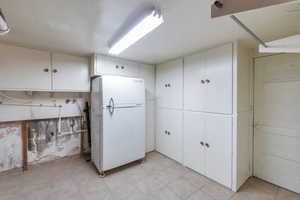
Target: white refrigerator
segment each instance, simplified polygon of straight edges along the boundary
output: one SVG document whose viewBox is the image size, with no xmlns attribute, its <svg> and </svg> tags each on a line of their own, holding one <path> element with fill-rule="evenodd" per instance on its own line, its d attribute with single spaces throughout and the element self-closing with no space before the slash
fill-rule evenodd
<svg viewBox="0 0 300 200">
<path fill-rule="evenodd" d="M 92 80 L 91 107 L 91 116 L 92 160 L 101 175 L 106 171 L 129 163 L 141 159 L 145 157 L 145 92 L 144 81 L 141 79 L 130 78 L 114 76 L 101 76 Z"/>
</svg>

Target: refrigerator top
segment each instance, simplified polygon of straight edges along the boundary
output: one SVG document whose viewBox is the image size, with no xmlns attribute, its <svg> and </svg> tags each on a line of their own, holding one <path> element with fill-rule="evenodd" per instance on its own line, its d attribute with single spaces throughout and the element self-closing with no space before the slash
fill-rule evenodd
<svg viewBox="0 0 300 200">
<path fill-rule="evenodd" d="M 143 79 L 114 76 L 103 76 L 101 77 L 102 81 L 102 88 L 103 106 L 108 105 L 113 101 L 115 107 L 125 106 L 140 105 L 144 105 L 145 103 L 145 90 L 144 81 Z"/>
</svg>

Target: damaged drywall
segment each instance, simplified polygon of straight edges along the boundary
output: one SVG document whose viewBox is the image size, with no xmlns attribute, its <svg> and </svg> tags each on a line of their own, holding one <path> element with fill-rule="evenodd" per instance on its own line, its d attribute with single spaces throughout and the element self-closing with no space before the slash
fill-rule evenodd
<svg viewBox="0 0 300 200">
<path fill-rule="evenodd" d="M 81 152 L 81 132 L 85 135 L 86 131 L 82 129 L 81 117 L 74 117 L 72 118 L 65 118 L 61 119 L 61 124 L 60 133 L 58 130 L 59 120 L 55 119 L 31 121 L 28 122 L 28 162 L 30 165 L 40 163 L 78 154 Z M 0 124 L 0 172 L 22 167 L 22 130 L 20 122 L 13 122 L 11 123 L 4 123 Z"/>
<path fill-rule="evenodd" d="M 67 118 L 61 120 L 61 130 L 59 133 L 59 120 L 57 119 L 34 121 L 29 122 L 28 143 L 28 160 L 29 164 L 39 163 L 73 155 L 80 153 L 81 142 L 81 118 Z"/>
<path fill-rule="evenodd" d="M 1 124 L 0 127 L 0 172 L 9 170 L 10 169 L 18 168 L 22 166 L 22 143 L 21 128 L 21 124 L 19 123 L 8 123 L 4 124 Z"/>
</svg>

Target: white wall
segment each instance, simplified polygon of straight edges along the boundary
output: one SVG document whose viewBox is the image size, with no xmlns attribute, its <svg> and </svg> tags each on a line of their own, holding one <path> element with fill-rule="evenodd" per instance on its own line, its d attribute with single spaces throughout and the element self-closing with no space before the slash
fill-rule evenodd
<svg viewBox="0 0 300 200">
<path fill-rule="evenodd" d="M 253 124 L 253 104 L 252 100 L 253 86 L 253 69 L 252 54 L 252 50 L 244 48 L 242 44 L 238 42 L 235 42 L 234 55 L 235 59 L 234 68 L 234 92 L 233 104 L 238 106 L 234 107 L 234 120 L 233 128 L 234 126 L 233 139 L 234 137 L 233 144 L 233 188 L 237 191 L 243 183 L 252 175 L 253 141 L 253 132 L 252 128 Z"/>
<path fill-rule="evenodd" d="M 146 151 L 149 152 L 155 150 L 155 110 L 156 104 L 155 83 L 155 67 L 152 65 L 140 64 L 140 74 L 141 78 L 143 78 L 145 82 L 146 94 Z"/>
</svg>

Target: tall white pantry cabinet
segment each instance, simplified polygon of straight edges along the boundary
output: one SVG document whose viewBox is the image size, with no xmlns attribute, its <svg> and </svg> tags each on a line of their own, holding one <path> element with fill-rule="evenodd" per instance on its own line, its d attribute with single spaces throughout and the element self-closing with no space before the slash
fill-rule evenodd
<svg viewBox="0 0 300 200">
<path fill-rule="evenodd" d="M 252 66 L 251 51 L 246 49 L 238 42 L 235 42 L 215 48 L 197 53 L 161 64 L 157 65 L 156 73 L 157 115 L 156 146 L 158 151 L 190 168 L 235 191 L 252 175 Z"/>
</svg>

